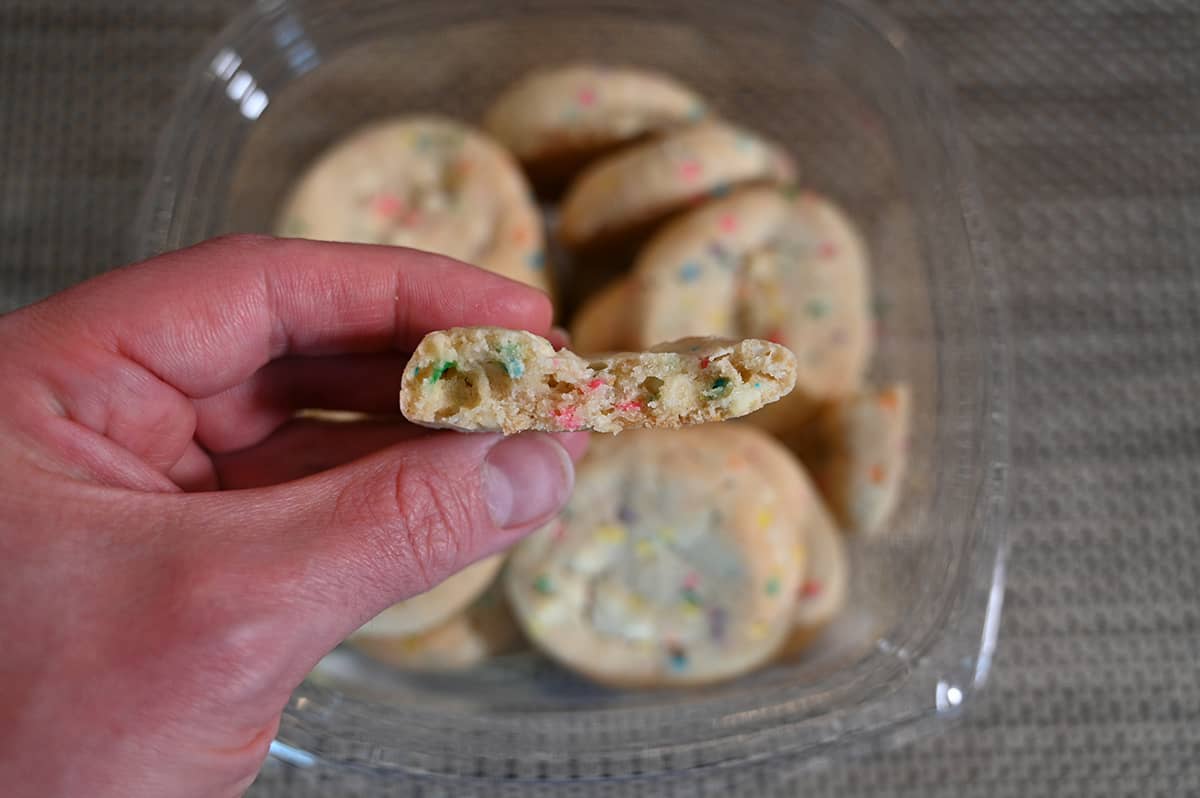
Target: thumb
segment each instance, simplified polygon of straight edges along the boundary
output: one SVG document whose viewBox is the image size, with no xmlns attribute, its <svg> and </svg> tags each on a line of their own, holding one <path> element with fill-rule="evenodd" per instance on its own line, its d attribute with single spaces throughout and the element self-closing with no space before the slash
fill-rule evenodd
<svg viewBox="0 0 1200 798">
<path fill-rule="evenodd" d="M 230 529 L 224 550 L 240 567 L 229 569 L 253 576 L 257 584 L 255 595 L 271 604 L 271 614 L 305 638 L 300 646 L 313 662 L 361 625 L 392 604 L 423 592 L 469 564 L 505 549 L 555 516 L 569 498 L 574 478 L 573 458 L 582 454 L 587 435 L 530 433 L 514 436 L 439 432 L 393 446 L 363 459 L 307 478 L 267 488 L 207 495 L 226 506 L 215 514 L 231 522 L 225 525 L 213 517 L 213 504 L 204 508 L 209 521 Z"/>
</svg>

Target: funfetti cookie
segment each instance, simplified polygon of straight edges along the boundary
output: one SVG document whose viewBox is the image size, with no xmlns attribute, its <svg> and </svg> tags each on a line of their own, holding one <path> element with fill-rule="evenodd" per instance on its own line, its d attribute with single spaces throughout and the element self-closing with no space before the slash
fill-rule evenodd
<svg viewBox="0 0 1200 798">
<path fill-rule="evenodd" d="M 860 236 L 843 213 L 829 201 L 817 195 L 788 188 L 754 187 L 711 201 L 669 223 L 644 246 L 633 271 L 639 284 L 634 343 L 700 335 L 764 338 L 786 345 L 797 354 L 797 387 L 793 395 L 753 420 L 770 430 L 788 429 L 827 399 L 851 395 L 860 387 L 873 348 L 867 254 Z"/>
<path fill-rule="evenodd" d="M 772 483 L 730 441 L 736 429 L 715 437 L 704 427 L 671 432 L 644 431 L 597 439 L 578 469 L 574 493 L 560 517 L 516 546 L 504 580 L 515 614 L 535 645 L 572 670 L 608 685 L 645 687 L 706 684 L 736 677 L 769 660 L 792 627 L 793 599 L 804 567 L 795 527 Z"/>
<path fill-rule="evenodd" d="M 586 64 L 573 64 L 534 71 L 515 82 L 496 99 L 485 116 L 484 128 L 517 156 L 537 186 L 553 194 L 570 177 L 590 161 L 620 145 L 644 136 L 704 118 L 707 106 L 697 94 L 673 78 L 651 70 Z"/>
<path fill-rule="evenodd" d="M 462 670 L 476 666 L 489 658 L 517 650 L 522 646 L 523 636 L 511 612 L 499 582 L 496 582 L 463 611 L 436 627 L 413 635 L 401 636 L 377 636 L 359 631 L 347 641 L 350 646 L 381 662 L 403 670 L 428 671 Z"/>
<path fill-rule="evenodd" d="M 592 164 L 572 182 L 563 201 L 561 215 L 561 236 L 568 248 L 581 249 L 639 234 L 672 213 L 708 195 L 722 193 L 737 185 L 752 182 L 784 183 L 794 178 L 794 167 L 789 157 L 777 146 L 728 123 L 712 120 L 671 132 L 621 150 Z"/>
<path fill-rule="evenodd" d="M 805 542 L 806 560 L 804 575 L 796 593 L 793 628 L 781 653 L 789 658 L 805 651 L 846 605 L 849 592 L 849 559 L 844 540 L 825 507 L 818 501 L 813 511 L 803 517 L 801 534 Z"/>
<path fill-rule="evenodd" d="M 795 366 L 792 353 L 780 345 L 761 340 L 683 339 L 640 352 L 599 354 L 582 357 L 564 349 L 556 351 L 548 341 L 531 333 L 492 327 L 468 327 L 434 332 L 425 336 L 412 355 L 401 381 L 400 408 L 406 419 L 423 425 L 469 431 L 501 431 L 508 434 L 529 430 L 557 432 L 587 429 L 613 433 L 636 428 L 670 428 L 735 418 L 749 414 L 786 395 L 794 386 Z"/>
<path fill-rule="evenodd" d="M 809 467 L 817 484 L 840 524 L 849 531 L 869 535 L 881 532 L 898 502 L 906 470 L 911 418 L 911 390 L 906 384 L 896 384 L 877 391 L 868 391 L 827 405 L 807 424 L 789 436 L 794 448 Z"/>
<path fill-rule="evenodd" d="M 412 597 L 385 610 L 358 629 L 353 636 L 371 638 L 396 638 L 417 634 L 440 626 L 459 613 L 486 590 L 494 580 L 503 563 L 504 555 L 494 555 L 478 562 L 455 574 L 425 593 Z"/>
<path fill-rule="evenodd" d="M 278 234 L 321 240 L 405 246 L 446 255 L 545 290 L 550 289 L 542 224 L 523 174 L 510 154 L 487 136 L 458 122 L 435 116 L 410 116 L 375 123 L 348 136 L 322 155 L 295 184 L 279 215 L 276 227 Z"/>
</svg>

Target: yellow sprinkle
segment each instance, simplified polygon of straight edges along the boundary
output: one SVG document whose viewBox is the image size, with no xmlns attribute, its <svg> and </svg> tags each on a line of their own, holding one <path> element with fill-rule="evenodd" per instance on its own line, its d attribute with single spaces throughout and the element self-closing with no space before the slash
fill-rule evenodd
<svg viewBox="0 0 1200 798">
<path fill-rule="evenodd" d="M 599 540 L 607 544 L 616 545 L 623 543 L 627 538 L 627 532 L 624 526 L 614 524 L 598 527 L 596 534 Z"/>
<path fill-rule="evenodd" d="M 770 527 L 773 522 L 774 517 L 771 511 L 764 507 L 759 510 L 757 516 L 757 521 L 760 529 L 764 530 Z"/>
<path fill-rule="evenodd" d="M 793 550 L 793 560 L 798 566 L 803 565 L 807 558 L 807 553 L 804 544 L 796 544 Z"/>
<path fill-rule="evenodd" d="M 749 629 L 748 632 L 750 639 L 755 641 L 764 639 L 767 634 L 767 628 L 766 624 L 760 621 L 752 624 Z"/>
<path fill-rule="evenodd" d="M 635 553 L 640 558 L 647 558 L 652 557 L 655 553 L 655 548 L 652 542 L 642 539 L 644 540 L 639 540 L 635 546 Z"/>
<path fill-rule="evenodd" d="M 409 654 L 419 652 L 422 648 L 422 641 L 419 636 L 415 636 L 404 639 L 402 643 L 402 649 L 404 652 Z"/>
<path fill-rule="evenodd" d="M 668 543 L 674 543 L 676 539 L 676 533 L 673 527 L 664 527 L 659 530 L 659 534 L 662 539 Z"/>
<path fill-rule="evenodd" d="M 682 605 L 684 614 L 686 615 L 693 616 L 697 615 L 701 613 L 701 608 L 697 605 L 686 602 L 685 601 Z"/>
<path fill-rule="evenodd" d="M 630 594 L 628 601 L 629 608 L 632 612 L 639 613 L 645 612 L 648 608 L 647 602 L 638 594 Z"/>
</svg>

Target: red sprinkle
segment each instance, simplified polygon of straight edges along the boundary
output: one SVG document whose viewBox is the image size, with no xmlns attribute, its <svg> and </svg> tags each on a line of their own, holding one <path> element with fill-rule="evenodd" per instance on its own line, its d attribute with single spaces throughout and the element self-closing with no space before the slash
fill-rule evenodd
<svg viewBox="0 0 1200 798">
<path fill-rule="evenodd" d="M 774 328 L 764 336 L 768 340 L 777 344 L 784 345 L 784 337 L 781 328 Z"/>
<path fill-rule="evenodd" d="M 699 365 L 700 369 L 705 369 L 709 366 L 710 358 L 706 356 L 701 358 Z"/>
<path fill-rule="evenodd" d="M 587 385 L 588 391 L 594 391 L 598 389 L 606 384 L 603 379 L 596 378 L 591 381 Z"/>
<path fill-rule="evenodd" d="M 375 214 L 386 217 L 394 217 L 400 215 L 404 210 L 404 204 L 402 200 L 393 194 L 387 193 L 381 193 L 374 196 L 371 201 L 371 209 Z"/>
<path fill-rule="evenodd" d="M 801 586 L 800 593 L 800 597 L 812 598 L 820 594 L 824 588 L 822 584 L 819 580 L 809 579 Z"/>
<path fill-rule="evenodd" d="M 679 171 L 682 178 L 685 182 L 692 182 L 700 177 L 702 170 L 702 166 L 700 162 L 696 160 L 688 160 L 680 164 Z"/>
<path fill-rule="evenodd" d="M 589 87 L 580 90 L 577 96 L 579 104 L 585 106 L 592 106 L 595 102 L 597 98 L 595 90 Z"/>
<path fill-rule="evenodd" d="M 643 406 L 641 401 L 635 400 L 618 403 L 614 406 L 619 410 L 625 412 L 636 411 L 640 411 Z"/>
<path fill-rule="evenodd" d="M 732 233 L 736 231 L 738 224 L 737 217 L 733 214 L 725 214 L 720 218 L 718 223 L 722 231 L 728 233 Z"/>
<path fill-rule="evenodd" d="M 823 258 L 833 258 L 838 252 L 836 245 L 831 242 L 823 242 L 818 249 L 819 256 Z"/>
<path fill-rule="evenodd" d="M 553 412 L 554 417 L 565 430 L 577 430 L 581 425 L 576 416 L 576 407 L 568 407 Z"/>
</svg>

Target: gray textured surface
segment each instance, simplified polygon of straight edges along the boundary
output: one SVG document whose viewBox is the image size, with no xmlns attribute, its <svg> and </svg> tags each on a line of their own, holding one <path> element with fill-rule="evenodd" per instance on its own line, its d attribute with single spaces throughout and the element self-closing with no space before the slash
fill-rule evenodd
<svg viewBox="0 0 1200 798">
<path fill-rule="evenodd" d="M 930 3 L 906 0 L 888 4 L 948 72 L 957 90 L 1007 269 L 1016 363 L 1009 593 L 993 680 L 961 726 L 902 749 L 793 775 L 765 774 L 759 792 L 786 795 L 1019 796 L 1200 795 L 1200 435 L 1200 102 L 1200 7 L 1190 0 L 984 1 Z M 186 62 L 238 3 L 2 0 L 0 18 L 0 308 L 11 309 L 120 261 L 148 150 Z M 272 770 L 252 791 L 261 796 L 289 794 L 280 773 Z"/>
</svg>

